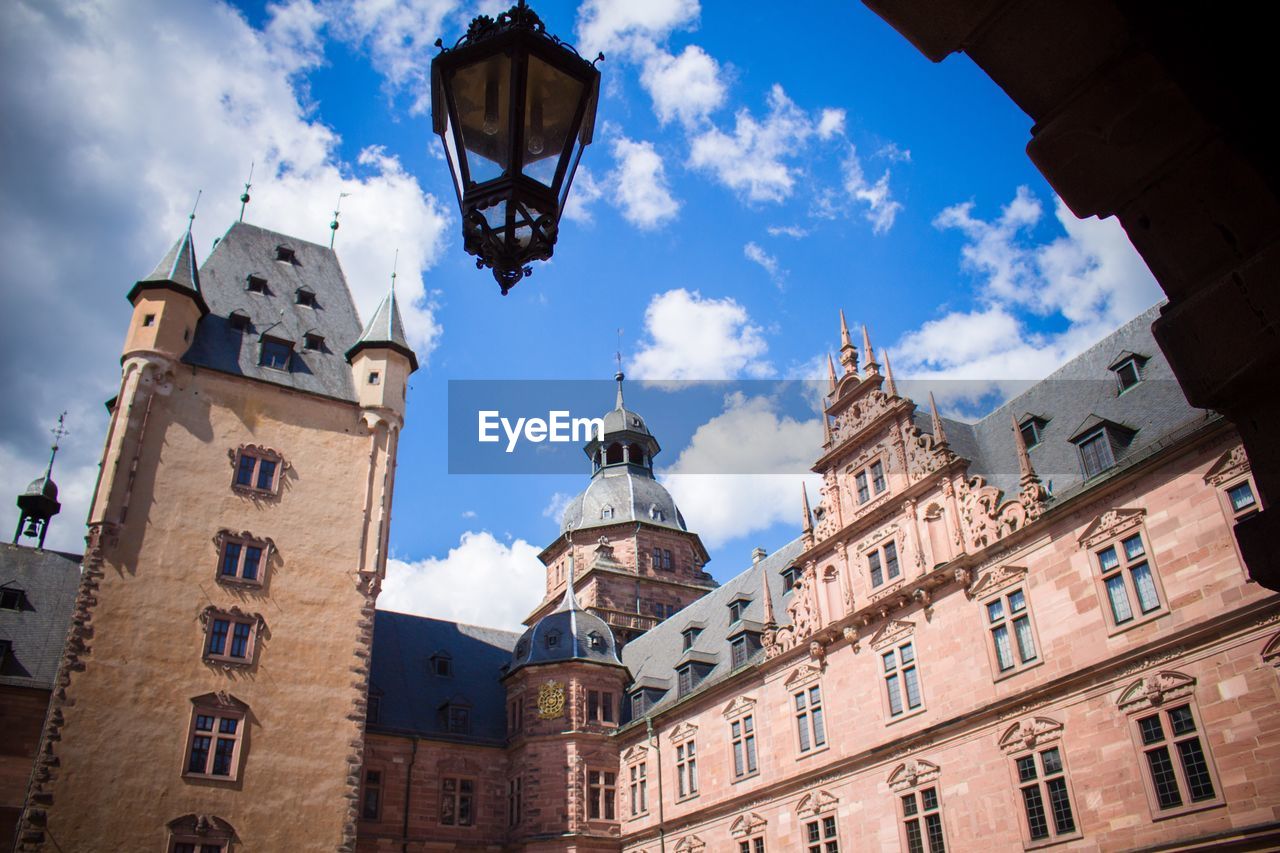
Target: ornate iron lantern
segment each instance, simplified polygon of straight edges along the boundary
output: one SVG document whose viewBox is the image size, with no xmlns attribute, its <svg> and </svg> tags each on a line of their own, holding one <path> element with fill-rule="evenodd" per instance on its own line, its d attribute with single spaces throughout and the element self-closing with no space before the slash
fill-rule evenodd
<svg viewBox="0 0 1280 853">
<path fill-rule="evenodd" d="M 531 271 L 529 263 L 551 258 L 558 233 L 558 224 L 582 151 L 592 140 L 600 75 L 594 63 L 584 60 L 573 48 L 546 32 L 543 21 L 523 1 L 495 19 L 479 15 L 453 48 L 444 49 L 432 62 L 432 114 L 434 131 L 442 137 L 461 211 L 465 251 L 477 256 L 477 268 L 490 267 L 504 294 Z"/>
</svg>

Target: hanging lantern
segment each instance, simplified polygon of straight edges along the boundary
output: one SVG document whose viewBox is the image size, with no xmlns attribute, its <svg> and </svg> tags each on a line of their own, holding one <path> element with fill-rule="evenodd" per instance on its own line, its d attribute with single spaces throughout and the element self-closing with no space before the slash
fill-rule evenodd
<svg viewBox="0 0 1280 853">
<path fill-rule="evenodd" d="M 443 50 L 432 62 L 432 114 L 434 131 L 442 137 L 461 211 L 465 251 L 477 256 L 477 268 L 490 267 L 504 294 L 531 271 L 530 262 L 551 258 L 558 233 L 558 224 L 583 149 L 592 141 L 600 73 L 571 47 L 548 33 L 539 17 L 522 2 L 496 18 L 478 16 L 453 48 Z"/>
</svg>

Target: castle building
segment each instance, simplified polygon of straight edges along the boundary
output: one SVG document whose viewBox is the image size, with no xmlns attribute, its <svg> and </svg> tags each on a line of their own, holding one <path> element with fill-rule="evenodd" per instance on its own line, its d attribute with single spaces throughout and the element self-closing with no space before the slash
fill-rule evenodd
<svg viewBox="0 0 1280 853">
<path fill-rule="evenodd" d="M 19 850 L 131 851 L 350 850 L 354 845 L 374 604 L 385 564 L 396 456 L 408 375 L 417 368 L 391 291 L 363 331 L 337 258 L 330 249 L 238 222 L 198 265 L 190 229 L 128 296 L 133 308 L 98 481 L 91 505 L 82 577 L 17 838 Z"/>
<path fill-rule="evenodd" d="M 1024 850 L 1059 844 L 1071 849 L 1260 849 L 1280 842 L 1280 599 L 1249 580 L 1236 549 L 1232 526 L 1260 506 L 1240 439 L 1220 416 L 1188 406 L 1150 334 L 1158 305 L 975 423 L 947 419 L 904 396 L 864 335 L 860 352 L 842 327 L 839 374 L 832 364 L 822 447 L 814 449 L 823 484 L 815 506 L 802 494 L 800 536 L 690 601 L 637 637 L 606 585 L 626 579 L 641 600 L 673 585 L 637 586 L 664 569 L 649 537 L 668 536 L 697 560 L 696 539 L 648 467 L 657 443 L 641 418 L 618 404 L 604 440 L 585 448 L 597 465 L 588 488 L 566 508 L 561 535 L 543 553 L 548 589 L 522 636 L 394 613 L 377 614 L 372 680 L 358 850 L 611 850 L 632 853 Z M 620 516 L 632 526 L 598 531 Z"/>
</svg>

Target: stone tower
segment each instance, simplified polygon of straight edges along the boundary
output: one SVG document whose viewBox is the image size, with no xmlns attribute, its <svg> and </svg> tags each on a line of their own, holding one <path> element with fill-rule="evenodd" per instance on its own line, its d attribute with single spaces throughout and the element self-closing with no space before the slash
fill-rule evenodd
<svg viewBox="0 0 1280 853">
<path fill-rule="evenodd" d="M 404 416 L 405 380 L 417 365 L 391 294 L 362 331 L 341 267 L 329 248 L 236 222 L 199 268 L 190 231 L 181 237 L 153 273 L 128 292 L 133 309 L 97 487 L 91 506 L 83 578 L 18 838 L 20 850 L 264 851 L 353 849 L 374 602 L 384 570 L 397 443 Z"/>
<path fill-rule="evenodd" d="M 570 500 L 563 515 L 560 535 L 539 556 L 547 567 L 546 596 L 524 623 L 531 626 L 554 608 L 565 588 L 566 572 L 571 558 L 578 567 L 576 594 L 584 606 L 608 623 L 621 646 L 717 586 L 704 567 L 710 557 L 697 534 L 689 531 L 669 492 L 656 480 L 652 464 L 661 447 L 639 414 L 624 407 L 622 372 L 618 372 L 616 406 L 603 416 L 603 438 L 594 438 L 583 447 L 594 471 L 585 490 Z"/>
</svg>

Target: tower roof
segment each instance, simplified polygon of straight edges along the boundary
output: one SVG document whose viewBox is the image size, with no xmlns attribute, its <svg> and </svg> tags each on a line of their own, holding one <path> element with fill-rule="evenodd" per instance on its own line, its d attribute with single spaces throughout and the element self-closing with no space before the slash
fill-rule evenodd
<svg viewBox="0 0 1280 853">
<path fill-rule="evenodd" d="M 177 241 L 159 263 L 151 274 L 135 283 L 128 294 L 129 301 L 133 302 L 141 291 L 151 289 L 171 289 L 191 296 L 200 308 L 202 316 L 209 313 L 201 288 L 197 261 L 191 232 L 189 228 Z"/>
<path fill-rule="evenodd" d="M 354 345 L 345 354 L 349 362 L 360 349 L 370 348 L 388 348 L 401 353 L 409 359 L 412 372 L 418 369 L 416 355 L 408 343 L 402 318 L 399 310 L 393 283 L 388 293 L 379 304 L 371 320 L 366 326 Z"/>
<path fill-rule="evenodd" d="M 556 609 L 539 620 L 524 633 L 516 644 L 509 671 L 530 665 L 575 661 L 586 661 L 621 667 L 612 630 L 604 620 L 581 607 L 574 591 L 574 580 L 571 573 L 564 596 Z"/>
</svg>

